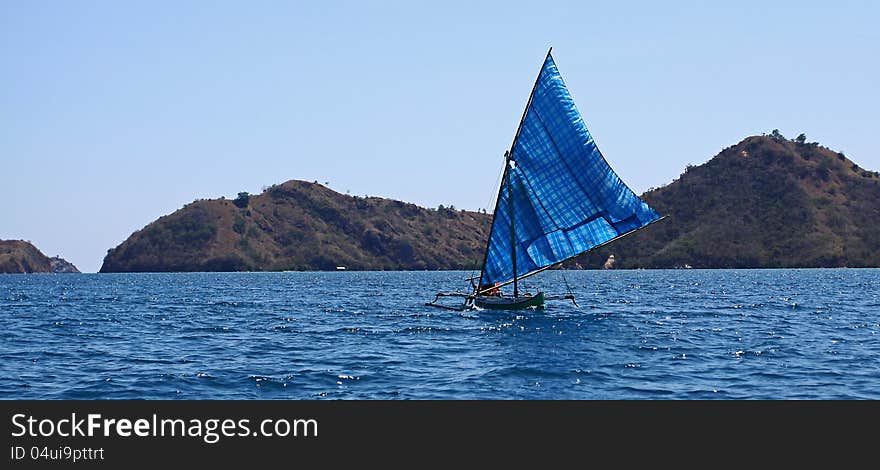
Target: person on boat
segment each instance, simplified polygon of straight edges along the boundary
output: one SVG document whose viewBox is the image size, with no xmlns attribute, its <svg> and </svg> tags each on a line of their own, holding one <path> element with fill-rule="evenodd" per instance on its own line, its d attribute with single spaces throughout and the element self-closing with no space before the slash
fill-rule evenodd
<svg viewBox="0 0 880 470">
<path fill-rule="evenodd" d="M 499 287 L 497 282 L 492 285 L 483 285 L 480 291 L 483 291 L 482 295 L 488 296 L 501 297 L 502 295 Z"/>
</svg>

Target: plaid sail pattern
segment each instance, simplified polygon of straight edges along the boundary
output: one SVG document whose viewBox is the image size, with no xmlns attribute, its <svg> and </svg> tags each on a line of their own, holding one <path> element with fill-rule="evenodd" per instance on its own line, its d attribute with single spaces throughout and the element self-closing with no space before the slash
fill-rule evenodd
<svg viewBox="0 0 880 470">
<path fill-rule="evenodd" d="M 596 146 L 549 53 L 538 78 L 530 105 L 511 154 L 512 165 L 502 183 L 482 277 L 484 284 L 502 283 L 568 259 L 659 219 L 660 215 L 633 193 L 610 167 Z M 509 183 L 512 195 L 515 242 L 511 237 L 511 216 L 507 187 Z M 511 243 L 515 243 L 517 272 L 513 272 Z"/>
</svg>

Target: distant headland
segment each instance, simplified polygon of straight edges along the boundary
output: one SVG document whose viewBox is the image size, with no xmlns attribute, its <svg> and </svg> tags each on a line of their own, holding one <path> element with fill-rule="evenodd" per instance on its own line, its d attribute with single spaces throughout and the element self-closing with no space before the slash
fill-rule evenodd
<svg viewBox="0 0 880 470">
<path fill-rule="evenodd" d="M 59 257 L 47 257 L 30 242 L 22 240 L 0 240 L 0 273 L 76 273 L 80 272 L 73 264 Z"/>
<path fill-rule="evenodd" d="M 598 250 L 568 261 L 564 267 L 575 269 L 664 268 L 880 267 L 880 174 L 862 168 L 841 153 L 806 140 L 804 134 L 790 140 L 775 131 L 768 135 L 749 137 L 725 149 L 704 164 L 687 167 L 680 177 L 664 187 L 647 191 L 642 198 L 668 219 Z M 403 202 L 374 197 L 359 197 L 340 194 L 318 183 L 292 180 L 269 188 L 259 195 L 241 194 L 235 199 L 198 200 L 145 226 L 115 248 L 108 250 L 100 272 L 339 270 L 414 270 L 479 269 L 492 214 L 441 207 L 429 209 Z"/>
</svg>

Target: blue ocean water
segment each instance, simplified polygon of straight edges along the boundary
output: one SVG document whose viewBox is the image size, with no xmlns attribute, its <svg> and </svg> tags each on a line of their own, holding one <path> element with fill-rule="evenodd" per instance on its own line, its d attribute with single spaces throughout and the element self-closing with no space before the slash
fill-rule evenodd
<svg viewBox="0 0 880 470">
<path fill-rule="evenodd" d="M 815 270 L 713 270 L 565 271 L 564 276 L 579 299 L 580 309 L 565 301 L 550 302 L 545 310 L 516 312 L 448 311 L 423 306 L 437 292 L 464 288 L 466 272 L 343 272 L 0 275 L 0 398 L 71 399 L 844 399 L 880 399 L 880 269 L 819 269 Z M 561 272 L 546 272 L 527 283 L 551 293 L 565 293 Z"/>
</svg>

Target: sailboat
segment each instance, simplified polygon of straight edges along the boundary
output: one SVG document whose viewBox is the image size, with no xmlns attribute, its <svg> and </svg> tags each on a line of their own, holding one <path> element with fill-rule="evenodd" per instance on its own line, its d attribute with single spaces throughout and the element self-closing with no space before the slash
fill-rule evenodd
<svg viewBox="0 0 880 470">
<path fill-rule="evenodd" d="M 520 285 L 523 279 L 555 267 L 579 255 L 602 247 L 664 218 L 636 195 L 611 168 L 593 140 L 555 64 L 550 48 L 547 54 L 531 92 L 511 146 L 504 154 L 504 166 L 480 274 L 469 279 L 472 290 L 468 292 L 439 293 L 428 305 L 461 310 L 474 308 L 489 309 L 510 309 L 543 308 L 546 300 L 569 299 L 577 304 L 571 291 L 564 295 L 547 295 L 543 292 L 521 292 Z M 460 307 L 450 307 L 437 303 L 443 297 L 463 297 L 465 303 Z M 512 284 L 512 294 L 502 294 L 501 289 Z"/>
</svg>

